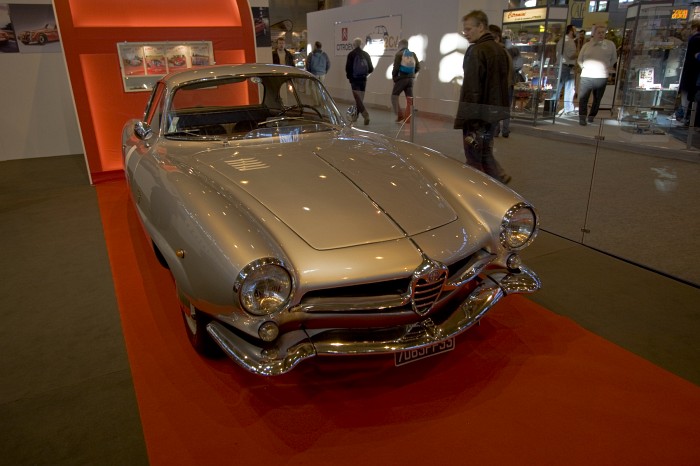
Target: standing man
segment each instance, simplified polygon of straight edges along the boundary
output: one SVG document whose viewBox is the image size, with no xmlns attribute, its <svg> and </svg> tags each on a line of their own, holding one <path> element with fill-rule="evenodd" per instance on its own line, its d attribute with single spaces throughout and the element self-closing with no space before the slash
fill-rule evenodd
<svg viewBox="0 0 700 466">
<path fill-rule="evenodd" d="M 317 77 L 322 83 L 325 81 L 325 77 L 330 67 L 330 61 L 327 54 L 322 49 L 322 43 L 316 40 L 313 51 L 308 56 L 306 60 L 306 69 Z"/>
<path fill-rule="evenodd" d="M 511 179 L 493 157 L 493 126 L 499 121 L 509 117 L 509 105 L 508 84 L 511 71 L 509 58 L 504 47 L 495 41 L 488 29 L 488 17 L 483 11 L 475 10 L 462 17 L 463 33 L 470 45 L 465 54 L 463 63 L 464 75 L 454 127 L 462 130 L 463 141 L 467 164 L 482 171 L 503 183 L 508 183 Z"/>
<path fill-rule="evenodd" d="M 585 43 L 581 49 L 577 61 L 581 69 L 580 87 L 578 91 L 579 101 L 579 124 L 584 126 L 588 123 L 592 123 L 599 109 L 606 87 L 609 73 L 614 70 L 614 66 L 617 60 L 616 45 L 605 37 L 606 28 L 602 26 L 593 26 L 591 40 Z M 590 112 L 588 112 L 588 101 L 591 94 L 593 94 L 593 101 Z"/>
<path fill-rule="evenodd" d="M 700 52 L 700 19 L 693 19 L 690 23 L 690 35 L 688 39 L 687 47 L 679 84 L 679 90 L 681 94 L 681 101 L 684 111 L 684 125 L 689 127 L 692 107 L 692 103 L 695 101 L 697 86 L 697 80 L 700 73 L 700 62 L 697 57 Z"/>
<path fill-rule="evenodd" d="M 561 73 L 556 92 L 556 99 L 558 102 L 562 87 L 564 88 L 564 99 L 563 114 L 572 114 L 575 110 L 574 102 L 575 86 L 575 71 L 576 61 L 578 53 L 575 40 L 576 30 L 575 25 L 569 24 L 566 28 L 566 32 L 562 39 L 557 43 L 556 48 L 559 62 L 561 65 Z"/>
<path fill-rule="evenodd" d="M 369 54 L 362 49 L 362 40 L 358 37 L 353 40 L 353 50 L 348 54 L 346 64 L 346 76 L 350 83 L 353 94 L 356 104 L 357 112 L 352 121 L 356 121 L 358 114 L 362 114 L 364 119 L 364 125 L 368 125 L 370 121 L 368 113 L 363 102 L 368 75 L 372 73 L 374 69 Z"/>
<path fill-rule="evenodd" d="M 508 138 L 510 131 L 510 118 L 507 118 L 495 123 L 493 130 L 493 136 L 497 138 L 501 132 L 504 138 Z M 508 59 L 509 57 L 510 68 L 512 71 L 509 75 L 508 89 L 509 97 L 509 109 L 512 105 L 514 90 L 514 83 L 515 72 L 513 58 L 509 50 L 506 48 Z M 502 36 L 502 32 L 501 28 L 493 24 L 489 24 L 488 29 L 495 41 L 504 47 L 506 47 Z"/>
<path fill-rule="evenodd" d="M 417 73 L 421 69 L 416 54 L 408 49 L 408 39 L 401 39 L 398 43 L 398 51 L 395 55 L 392 71 L 393 84 L 391 99 L 393 111 L 397 116 L 397 122 L 402 121 L 410 116 L 413 98 L 413 83 Z M 405 94 L 407 102 L 405 114 L 401 109 L 399 99 L 402 92 Z"/>
<path fill-rule="evenodd" d="M 283 64 L 289 66 L 294 66 L 294 58 L 292 54 L 285 47 L 285 39 L 283 36 L 276 39 L 277 47 L 272 51 L 273 61 L 274 64 Z"/>
</svg>

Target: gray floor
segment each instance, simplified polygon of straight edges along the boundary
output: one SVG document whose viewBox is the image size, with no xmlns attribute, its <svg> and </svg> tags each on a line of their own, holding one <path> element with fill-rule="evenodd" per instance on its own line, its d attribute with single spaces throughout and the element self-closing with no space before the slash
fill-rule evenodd
<svg viewBox="0 0 700 466">
<path fill-rule="evenodd" d="M 147 456 L 114 293 L 94 187 L 89 186 L 81 155 L 30 160 L 0 162 L 0 241 L 4 244 L 0 285 L 2 326 L 0 330 L 0 451 L 0 464 L 147 464 Z M 556 153 L 564 154 L 563 160 L 528 154 L 547 145 L 551 139 L 533 132 L 540 129 L 517 125 L 508 139 L 497 140 L 498 157 L 513 176 L 513 188 L 537 200 L 546 217 L 540 237 L 524 254 L 526 262 L 540 274 L 545 287 L 530 298 L 554 312 L 572 318 L 582 326 L 700 386 L 700 289 L 693 285 L 630 263 L 581 244 L 585 238 L 578 225 L 590 215 L 589 190 L 594 156 L 587 150 L 578 157 L 557 145 Z M 461 146 L 455 131 L 423 131 L 423 140 L 459 159 Z M 693 267 L 699 256 L 684 255 L 692 246 L 666 240 L 666 253 L 677 256 L 673 262 Z M 371 129 L 389 134 L 399 129 L 388 113 L 373 108 Z M 592 228 L 602 236 L 627 230 L 635 243 L 645 238 L 613 217 L 606 220 L 611 226 Z M 611 156 L 630 161 L 627 154 L 607 147 Z M 697 217 L 684 219 L 697 235 Z M 687 163 L 682 153 L 669 164 Z M 588 176 L 575 177 L 571 173 L 587 170 Z M 690 164 L 682 167 L 679 177 L 688 171 Z"/>
</svg>

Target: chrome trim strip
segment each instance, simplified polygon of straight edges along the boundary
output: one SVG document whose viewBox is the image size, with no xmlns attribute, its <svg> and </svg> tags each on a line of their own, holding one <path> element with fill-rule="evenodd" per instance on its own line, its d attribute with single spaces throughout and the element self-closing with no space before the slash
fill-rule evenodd
<svg viewBox="0 0 700 466">
<path fill-rule="evenodd" d="M 304 303 L 293 307 L 290 312 L 327 312 L 360 311 L 402 307 L 410 303 L 411 297 L 410 292 L 403 295 L 392 295 L 368 297 L 350 297 L 344 298 L 340 297 L 330 298 L 314 298 Z"/>
<path fill-rule="evenodd" d="M 467 264 L 450 279 L 445 286 L 445 290 L 451 290 L 461 286 L 474 278 L 486 268 L 497 256 L 482 249 L 474 253 Z"/>
</svg>

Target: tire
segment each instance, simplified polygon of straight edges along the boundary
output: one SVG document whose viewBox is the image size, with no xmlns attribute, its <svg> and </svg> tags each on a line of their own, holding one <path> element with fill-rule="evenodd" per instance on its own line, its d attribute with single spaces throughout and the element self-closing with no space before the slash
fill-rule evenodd
<svg viewBox="0 0 700 466">
<path fill-rule="evenodd" d="M 48 41 L 46 36 L 43 34 L 41 34 L 38 39 L 38 43 L 41 45 L 45 45 L 47 42 Z"/>
<path fill-rule="evenodd" d="M 209 358 L 218 358 L 224 353 L 212 339 L 206 329 L 207 324 L 212 320 L 192 305 L 186 306 L 179 300 L 185 329 L 191 344 L 198 353 L 203 356 Z"/>
</svg>

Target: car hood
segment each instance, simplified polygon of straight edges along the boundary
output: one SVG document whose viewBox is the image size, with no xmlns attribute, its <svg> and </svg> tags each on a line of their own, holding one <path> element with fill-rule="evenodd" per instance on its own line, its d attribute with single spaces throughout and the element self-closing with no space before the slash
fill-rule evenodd
<svg viewBox="0 0 700 466">
<path fill-rule="evenodd" d="M 321 250 L 332 249 L 392 240 L 425 232 L 456 220 L 456 213 L 427 178 L 405 157 L 396 152 L 394 147 L 381 137 L 359 136 L 329 138 L 321 135 L 310 135 L 290 143 L 243 145 L 201 152 L 195 157 L 196 171 L 216 181 L 223 187 L 232 184 L 243 190 L 262 204 L 312 247 Z"/>
</svg>

